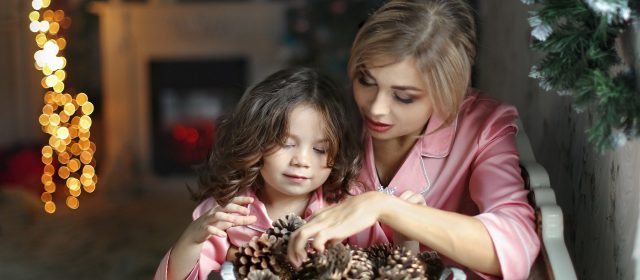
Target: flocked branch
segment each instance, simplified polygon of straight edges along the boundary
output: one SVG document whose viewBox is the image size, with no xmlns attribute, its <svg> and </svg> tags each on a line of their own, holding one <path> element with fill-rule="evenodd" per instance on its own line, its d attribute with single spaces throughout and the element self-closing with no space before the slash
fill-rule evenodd
<svg viewBox="0 0 640 280">
<path fill-rule="evenodd" d="M 593 122 L 586 132 L 589 141 L 601 152 L 624 145 L 630 139 L 637 138 L 640 124 L 640 97 L 635 86 L 633 69 L 622 62 L 615 48 L 616 39 L 629 27 L 633 16 L 627 0 L 521 0 L 526 4 L 535 4 L 529 20 L 534 40 L 532 48 L 543 53 L 544 57 L 540 63 L 532 67 L 530 77 L 538 80 L 541 88 L 547 91 L 554 91 L 561 95 L 572 96 L 575 110 L 580 113 L 588 109 L 594 113 Z"/>
</svg>

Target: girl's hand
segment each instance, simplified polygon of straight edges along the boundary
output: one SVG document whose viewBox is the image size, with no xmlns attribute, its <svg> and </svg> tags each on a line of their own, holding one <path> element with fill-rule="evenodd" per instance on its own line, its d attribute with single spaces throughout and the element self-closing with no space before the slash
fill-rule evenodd
<svg viewBox="0 0 640 280">
<path fill-rule="evenodd" d="M 174 246 L 171 251 L 167 270 L 168 272 L 168 279 L 185 279 L 198 260 L 204 243 L 209 237 L 213 235 L 225 238 L 226 236 L 225 230 L 233 226 L 248 225 L 256 222 L 257 218 L 249 215 L 251 211 L 245 206 L 253 202 L 253 198 L 240 196 L 232 199 L 225 207 L 217 206 L 210 210 L 194 221 L 190 223 Z"/>
<path fill-rule="evenodd" d="M 420 253 L 419 245 L 420 245 L 418 241 L 408 239 L 407 237 L 400 233 L 394 231 L 393 240 L 394 244 L 399 245 L 397 246 L 402 246 L 410 250 L 415 254 Z M 423 195 L 410 191 L 406 191 L 399 196 L 399 198 L 414 204 L 426 206 L 426 202 Z"/>
<path fill-rule="evenodd" d="M 250 212 L 247 205 L 253 202 L 253 198 L 242 196 L 233 198 L 225 207 L 218 206 L 214 207 L 205 214 L 195 220 L 188 226 L 183 235 L 183 239 L 189 243 L 193 242 L 199 244 L 204 242 L 212 235 L 222 237 L 226 237 L 226 230 L 233 226 L 237 226 L 248 225 L 256 222 L 257 218 L 255 216 L 249 215 Z"/>
<path fill-rule="evenodd" d="M 324 251 L 326 243 L 335 244 L 340 242 L 350 236 L 376 223 L 384 206 L 383 204 L 388 195 L 377 192 L 368 192 L 356 196 L 350 197 L 338 204 L 326 208 L 315 214 L 312 219 L 293 233 L 290 238 L 288 249 L 288 256 L 290 260 L 294 265 L 299 266 L 307 255 L 306 248 L 307 244 L 311 239 L 311 245 L 315 250 Z"/>
</svg>

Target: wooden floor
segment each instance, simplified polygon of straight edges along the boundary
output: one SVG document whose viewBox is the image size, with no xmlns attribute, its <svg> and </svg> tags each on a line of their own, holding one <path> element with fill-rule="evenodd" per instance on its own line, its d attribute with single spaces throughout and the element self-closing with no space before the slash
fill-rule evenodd
<svg viewBox="0 0 640 280">
<path fill-rule="evenodd" d="M 80 209 L 71 210 L 60 204 L 55 214 L 46 214 L 42 209 L 42 204 L 38 196 L 15 188 L 0 187 L 0 279 L 152 279 L 158 264 L 165 253 L 190 221 L 191 213 L 196 204 L 189 200 L 187 192 L 184 188 L 174 191 L 150 192 L 113 196 L 97 193 L 80 197 Z"/>
</svg>

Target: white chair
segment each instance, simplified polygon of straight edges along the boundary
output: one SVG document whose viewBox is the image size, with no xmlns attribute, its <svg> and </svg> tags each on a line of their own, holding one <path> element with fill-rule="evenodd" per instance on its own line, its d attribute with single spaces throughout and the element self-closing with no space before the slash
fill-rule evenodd
<svg viewBox="0 0 640 280">
<path fill-rule="evenodd" d="M 531 191 L 530 196 L 530 200 L 536 211 L 536 218 L 538 234 L 541 241 L 541 252 L 532 269 L 530 279 L 553 279 L 570 280 L 577 279 L 575 271 L 564 240 L 563 215 L 561 208 L 557 204 L 554 190 L 550 186 L 550 180 L 545 168 L 536 161 L 531 146 L 529 139 L 520 120 L 518 120 L 519 131 L 517 135 L 516 145 L 520 155 L 520 163 L 522 168 L 522 172 L 526 187 Z"/>
</svg>

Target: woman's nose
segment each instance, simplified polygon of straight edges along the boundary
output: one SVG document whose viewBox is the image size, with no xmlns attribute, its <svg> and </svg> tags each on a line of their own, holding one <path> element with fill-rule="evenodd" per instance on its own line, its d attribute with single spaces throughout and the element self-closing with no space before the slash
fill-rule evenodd
<svg viewBox="0 0 640 280">
<path fill-rule="evenodd" d="M 372 101 L 370 107 L 370 111 L 373 116 L 380 116 L 387 115 L 389 112 L 389 103 L 388 99 L 385 94 L 381 93 L 383 92 L 378 91 Z"/>
</svg>

